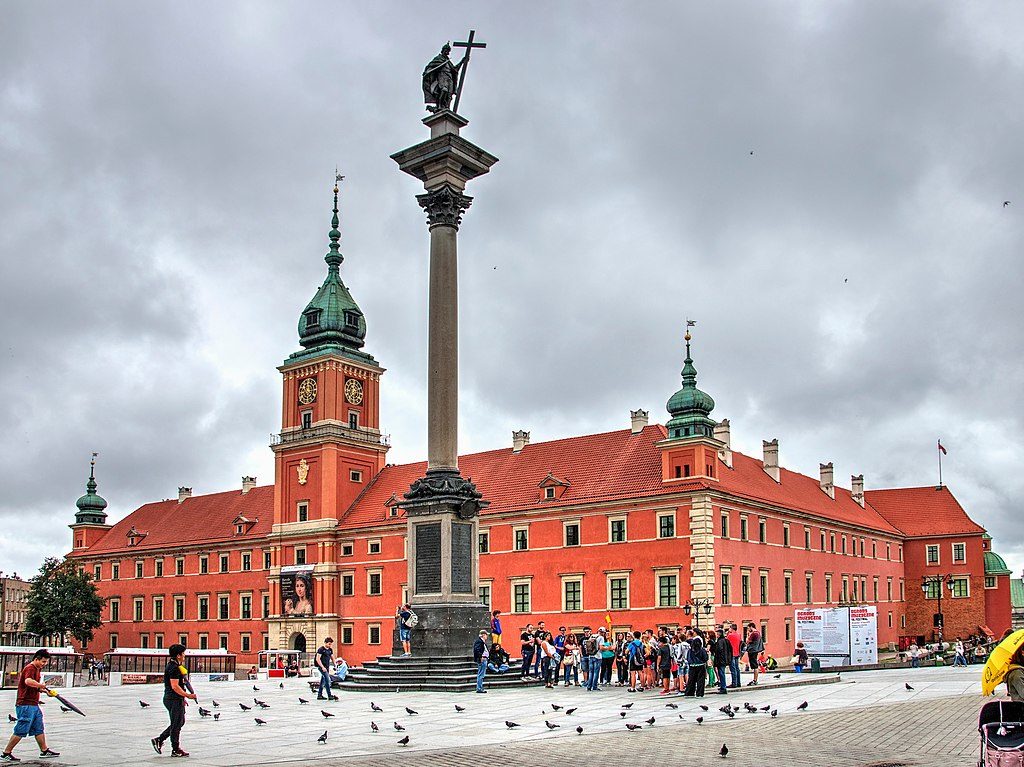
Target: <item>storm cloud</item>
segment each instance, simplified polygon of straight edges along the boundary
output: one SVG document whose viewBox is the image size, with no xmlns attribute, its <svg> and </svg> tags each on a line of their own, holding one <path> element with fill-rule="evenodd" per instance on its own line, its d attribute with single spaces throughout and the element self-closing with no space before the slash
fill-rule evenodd
<svg viewBox="0 0 1024 767">
<path fill-rule="evenodd" d="M 399 172 L 389 154 L 426 138 L 418 74 L 443 42 L 475 30 L 489 48 L 473 55 L 461 111 L 472 121 L 463 134 L 501 159 L 488 176 L 475 181 L 460 235 L 462 452 L 501 447 L 522 427 L 537 441 L 628 427 L 628 409 L 642 407 L 664 422 L 664 402 L 678 388 L 684 318 L 696 318 L 694 350 L 700 385 L 717 400 L 714 416 L 732 420 L 734 446 L 757 457 L 761 439 L 780 438 L 782 464 L 814 476 L 819 461 L 835 461 L 837 478 L 864 472 L 867 488 L 934 484 L 938 436 L 949 450 L 942 477 L 1018 573 L 1024 567 L 1021 310 L 1024 215 L 1024 7 L 1019 3 L 543 3 L 63 3 L 17 1 L 5 4 L 0 34 L 0 267 L 2 273 L 0 569 L 32 572 L 43 556 L 64 553 L 91 451 L 99 451 L 98 480 L 113 520 L 186 484 L 200 494 L 238 486 L 243 473 L 273 481 L 269 441 L 281 417 L 277 365 L 296 348 L 298 314 L 323 279 L 335 164 L 342 174 L 343 277 L 368 318 L 367 350 L 385 366 L 381 418 L 393 441 L 390 462 L 420 460 L 425 454 L 426 228 L 414 181 Z"/>
</svg>

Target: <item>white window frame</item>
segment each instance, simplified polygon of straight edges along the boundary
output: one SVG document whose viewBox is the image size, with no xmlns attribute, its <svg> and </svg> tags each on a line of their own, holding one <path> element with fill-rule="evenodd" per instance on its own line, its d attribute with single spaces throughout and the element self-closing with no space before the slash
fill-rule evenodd
<svg viewBox="0 0 1024 767">
<path fill-rule="evenodd" d="M 956 596 L 953 589 L 949 589 L 949 599 L 969 599 L 971 596 L 971 580 L 969 576 L 953 576 L 952 580 L 955 582 L 962 582 L 966 584 L 966 593 L 962 596 Z"/>
<path fill-rule="evenodd" d="M 544 488 L 544 500 L 552 500 L 556 498 L 555 493 L 555 486 L 549 486 Z"/>
<path fill-rule="evenodd" d="M 366 592 L 367 596 L 379 596 L 383 595 L 383 568 L 371 568 L 366 570 Z M 372 575 L 377 574 L 379 577 L 380 592 L 374 593 L 371 589 Z"/>
<path fill-rule="evenodd" d="M 479 553 L 491 553 L 490 538 L 490 528 L 484 528 L 482 529 L 478 529 L 478 533 L 477 548 Z M 482 536 L 486 541 L 486 552 L 480 550 L 480 540 Z"/>
<path fill-rule="evenodd" d="M 380 623 L 369 623 L 367 626 L 367 644 L 373 646 L 382 644 L 383 638 L 382 628 Z M 372 632 L 375 628 L 377 632 L 377 642 L 372 641 Z"/>
<path fill-rule="evenodd" d="M 380 554 L 382 551 L 382 539 L 378 538 L 374 538 L 372 539 L 368 539 L 367 544 L 367 554 Z M 373 550 L 374 546 L 376 546 L 376 551 Z"/>
<path fill-rule="evenodd" d="M 631 609 L 631 575 L 629 571 L 619 571 L 617 572 L 610 572 L 606 573 L 606 609 L 611 610 L 627 610 Z M 612 607 L 612 580 L 626 579 L 626 603 L 625 607 Z"/>
<path fill-rule="evenodd" d="M 577 518 L 578 519 L 564 520 L 563 523 L 563 547 L 570 547 L 574 548 L 582 546 L 582 538 L 581 534 L 582 530 L 581 520 Z M 567 532 L 569 527 L 574 525 L 577 529 L 577 542 L 574 544 L 569 544 L 567 538 Z"/>
<path fill-rule="evenodd" d="M 340 547 L 341 552 L 341 556 L 349 557 L 350 556 L 354 556 L 354 541 L 350 540 L 342 541 Z M 346 547 L 349 549 L 346 552 Z"/>
<path fill-rule="evenodd" d="M 926 566 L 937 566 L 941 565 L 941 546 L 938 544 L 928 544 L 926 547 Z M 935 553 L 935 560 L 931 561 L 930 555 L 933 550 Z"/>
<path fill-rule="evenodd" d="M 357 483 L 362 483 L 363 479 L 363 473 L 361 470 L 349 469 L 349 478 L 350 482 Z"/>
<path fill-rule="evenodd" d="M 679 568 L 659 568 L 654 570 L 654 577 L 653 581 L 654 595 L 653 603 L 656 608 L 666 609 L 679 607 L 680 597 L 680 572 Z M 671 576 L 675 578 L 675 589 L 676 597 L 674 605 L 662 605 L 660 597 L 660 579 L 665 576 Z"/>
<path fill-rule="evenodd" d="M 957 564 L 962 564 L 967 562 L 967 553 L 966 542 L 960 541 L 962 542 L 953 542 L 951 545 L 951 551 L 952 563 Z M 963 557 L 958 559 L 956 555 L 957 547 L 959 546 L 963 548 Z"/>
<path fill-rule="evenodd" d="M 481 579 L 478 584 L 478 589 L 487 589 L 488 596 L 486 602 L 480 594 L 480 600 L 490 608 L 493 609 L 492 605 L 494 592 L 493 585 L 493 579 Z"/>
<path fill-rule="evenodd" d="M 512 526 L 512 551 L 529 551 L 529 525 Z M 520 549 L 517 545 L 517 533 L 521 531 L 525 533 L 526 546 Z"/>
<path fill-rule="evenodd" d="M 658 512 L 656 515 L 656 537 L 660 540 L 665 540 L 677 537 L 678 535 L 678 529 L 676 523 L 676 515 L 675 511 L 668 511 L 664 512 Z M 672 518 L 672 528 L 673 532 L 672 536 L 661 536 L 661 520 L 664 518 Z"/>
<path fill-rule="evenodd" d="M 340 572 L 339 573 L 339 596 L 346 597 L 355 596 L 355 588 L 354 584 L 355 574 L 355 570 L 345 570 Z M 350 595 L 345 593 L 345 578 L 350 578 L 352 586 Z"/>
<path fill-rule="evenodd" d="M 628 519 L 627 515 L 616 515 L 608 518 L 608 543 L 625 543 L 629 541 L 628 528 Z M 613 540 L 613 522 L 623 522 L 623 537 L 621 541 L 617 541 Z"/>
<path fill-rule="evenodd" d="M 998 588 L 998 581 L 996 576 L 992 575 L 986 575 L 984 583 L 986 589 L 993 589 Z M 991 580 L 991 586 L 989 584 Z"/>
<path fill-rule="evenodd" d="M 306 500 L 296 502 L 296 521 L 301 522 L 309 521 L 309 501 Z"/>
<path fill-rule="evenodd" d="M 561 607 L 563 613 L 568 612 L 583 612 L 584 607 L 583 582 L 583 574 L 572 574 L 566 575 L 560 577 Z M 578 583 L 580 599 L 579 602 L 579 608 L 570 609 L 567 605 L 566 594 L 565 588 L 567 583 Z"/>
<path fill-rule="evenodd" d="M 532 610 L 532 578 L 515 578 L 510 580 L 510 611 L 514 614 L 529 614 Z M 516 610 L 516 603 L 515 592 L 516 586 L 522 586 L 524 585 L 528 588 L 527 610 Z"/>
</svg>

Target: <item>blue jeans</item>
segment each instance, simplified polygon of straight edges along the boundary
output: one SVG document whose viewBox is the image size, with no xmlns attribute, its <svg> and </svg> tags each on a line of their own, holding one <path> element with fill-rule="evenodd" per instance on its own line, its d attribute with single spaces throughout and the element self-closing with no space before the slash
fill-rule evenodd
<svg viewBox="0 0 1024 767">
<path fill-rule="evenodd" d="M 521 670 L 521 676 L 525 678 L 530 675 L 531 671 L 532 661 L 535 653 L 532 647 L 528 647 L 523 649 L 523 654 Z"/>
<path fill-rule="evenodd" d="M 740 663 L 738 656 L 734 656 L 731 660 L 729 669 L 731 678 L 731 685 L 737 688 L 741 686 L 740 667 L 739 663 Z"/>
<path fill-rule="evenodd" d="M 483 691 L 483 684 L 487 670 L 487 660 L 481 660 L 478 665 L 476 681 L 476 691 Z"/>
<path fill-rule="evenodd" d="M 954 659 L 953 667 L 960 666 L 966 667 L 968 665 L 966 659 L 964 655 L 957 653 Z"/>
<path fill-rule="evenodd" d="M 588 664 L 588 669 L 587 690 L 597 690 L 601 666 L 601 658 L 598 654 L 597 656 L 590 656 L 586 659 Z"/>
<path fill-rule="evenodd" d="M 715 666 L 718 685 L 720 690 L 724 691 L 727 689 L 725 676 L 727 667 L 725 666 Z"/>
<path fill-rule="evenodd" d="M 331 689 L 331 680 L 329 672 L 321 670 L 321 678 L 317 693 L 318 698 L 323 696 L 325 689 L 329 698 L 333 696 Z"/>
<path fill-rule="evenodd" d="M 579 677 L 578 667 L 575 663 L 564 667 L 564 681 L 567 686 L 570 680 L 570 671 L 573 676 L 573 682 L 578 685 Z"/>
</svg>

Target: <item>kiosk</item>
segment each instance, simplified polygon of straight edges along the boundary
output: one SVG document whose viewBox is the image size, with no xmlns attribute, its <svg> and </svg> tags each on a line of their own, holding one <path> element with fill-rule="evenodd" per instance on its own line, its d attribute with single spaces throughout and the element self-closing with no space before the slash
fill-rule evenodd
<svg viewBox="0 0 1024 767">
<path fill-rule="evenodd" d="M 313 654 L 294 650 L 264 650 L 259 652 L 258 659 L 259 664 L 256 674 L 256 679 L 281 678 L 299 676 L 310 676 Z"/>
<path fill-rule="evenodd" d="M 166 648 L 129 648 L 125 647 L 113 650 L 105 654 L 108 685 L 143 684 L 163 683 L 163 675 L 169 656 Z M 234 680 L 236 656 L 223 649 L 185 649 L 185 664 L 193 681 L 205 683 Z"/>
<path fill-rule="evenodd" d="M 74 687 L 76 673 L 81 672 L 83 655 L 70 647 L 46 647 L 51 655 L 49 663 L 42 673 L 42 680 L 48 687 Z M 22 669 L 31 661 L 34 654 L 41 647 L 0 646 L 0 688 L 16 688 L 18 677 Z"/>
</svg>

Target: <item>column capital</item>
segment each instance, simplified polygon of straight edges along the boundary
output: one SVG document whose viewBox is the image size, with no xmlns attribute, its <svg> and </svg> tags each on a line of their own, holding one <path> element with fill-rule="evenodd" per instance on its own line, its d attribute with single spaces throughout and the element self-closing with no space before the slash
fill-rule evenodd
<svg viewBox="0 0 1024 767">
<path fill-rule="evenodd" d="M 458 229 L 462 215 L 470 206 L 473 198 L 463 194 L 456 188 L 448 184 L 444 184 L 436 189 L 416 196 L 417 201 L 426 212 L 428 227 L 432 229 L 437 226 L 447 226 Z"/>
</svg>

